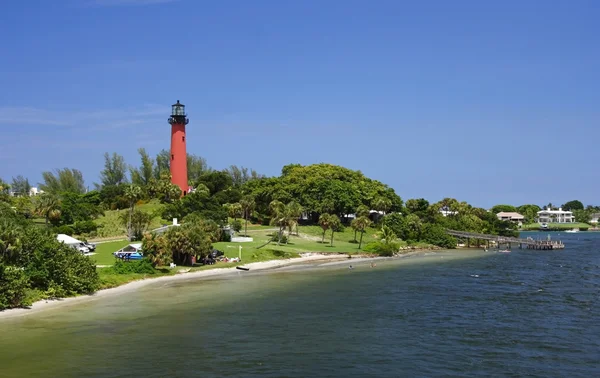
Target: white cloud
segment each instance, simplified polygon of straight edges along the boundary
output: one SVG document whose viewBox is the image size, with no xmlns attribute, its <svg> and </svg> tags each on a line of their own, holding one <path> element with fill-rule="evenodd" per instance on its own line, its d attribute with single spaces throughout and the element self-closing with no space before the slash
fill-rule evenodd
<svg viewBox="0 0 600 378">
<path fill-rule="evenodd" d="M 68 109 L 46 109 L 30 107 L 0 107 L 0 125 L 60 126 L 67 128 L 81 128 L 85 130 L 109 130 L 129 127 L 141 124 L 147 122 L 155 122 L 159 116 L 164 116 L 165 124 L 171 109 L 167 106 L 149 104 L 136 109 L 108 109 L 88 111 Z"/>
</svg>

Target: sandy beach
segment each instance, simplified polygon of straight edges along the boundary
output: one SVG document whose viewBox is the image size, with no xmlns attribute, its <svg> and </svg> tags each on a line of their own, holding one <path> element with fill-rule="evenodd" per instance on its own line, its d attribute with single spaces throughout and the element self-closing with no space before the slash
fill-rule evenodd
<svg viewBox="0 0 600 378">
<path fill-rule="evenodd" d="M 28 308 L 17 308 L 0 311 L 0 319 L 12 318 L 34 314 L 42 311 L 59 307 L 64 307 L 98 299 L 108 296 L 128 293 L 150 284 L 161 282 L 165 283 L 183 280 L 191 280 L 222 276 L 241 272 L 235 267 L 219 268 L 178 274 L 138 280 L 117 287 L 100 290 L 93 294 L 52 300 L 42 300 L 34 303 Z M 354 257 L 349 259 L 343 254 L 302 253 L 300 258 L 296 258 L 250 263 L 242 266 L 253 272 L 285 267 L 291 268 L 295 265 L 323 261 L 327 262 L 318 266 L 329 266 L 341 264 L 356 264 L 379 260 L 405 258 L 437 252 L 429 250 L 417 250 L 394 257 Z M 179 268 L 181 270 L 185 270 L 184 266 Z"/>
<path fill-rule="evenodd" d="M 133 291 L 152 283 L 161 282 L 169 282 L 181 280 L 188 280 L 220 276 L 240 272 L 234 267 L 229 268 L 218 268 L 207 270 L 191 272 L 153 278 L 149 278 L 135 281 L 113 288 L 100 290 L 93 294 L 59 299 L 55 300 L 42 300 L 34 303 L 28 308 L 18 308 L 5 310 L 0 313 L 0 319 L 29 315 L 52 308 L 63 307 L 89 301 L 95 300 L 112 295 L 117 295 Z M 350 261 L 356 262 L 368 260 L 365 258 L 358 258 L 348 259 L 345 255 L 335 254 L 304 253 L 300 258 L 296 258 L 250 263 L 243 266 L 253 271 L 260 270 L 266 270 L 301 263 L 313 262 L 323 260 L 331 261 L 338 260 L 339 262 Z"/>
</svg>

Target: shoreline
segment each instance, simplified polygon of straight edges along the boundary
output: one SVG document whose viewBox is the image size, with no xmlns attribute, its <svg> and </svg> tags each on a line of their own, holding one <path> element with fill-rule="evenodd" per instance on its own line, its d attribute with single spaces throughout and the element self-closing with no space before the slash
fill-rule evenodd
<svg viewBox="0 0 600 378">
<path fill-rule="evenodd" d="M 226 267 L 158 277 L 151 277 L 133 281 L 116 287 L 99 290 L 92 294 L 50 300 L 46 299 L 35 302 L 27 308 L 13 308 L 0 311 L 0 321 L 6 319 L 17 318 L 57 308 L 61 308 L 92 301 L 108 296 L 119 295 L 134 291 L 151 284 L 162 282 L 166 283 L 223 276 L 241 271 L 234 267 Z M 346 262 L 364 262 L 381 260 L 400 259 L 433 253 L 438 253 L 445 250 L 419 249 L 391 257 L 371 256 L 364 255 L 350 258 L 341 254 L 326 254 L 315 252 L 302 253 L 300 258 L 281 259 L 250 263 L 242 266 L 248 268 L 252 271 L 265 271 L 307 263 L 322 261 L 330 261 L 327 265 L 342 264 Z"/>
<path fill-rule="evenodd" d="M 37 313 L 47 310 L 91 301 L 108 296 L 124 294 L 138 289 L 147 285 L 159 282 L 172 282 L 222 276 L 241 271 L 234 267 L 226 267 L 171 275 L 158 277 L 153 277 L 137 280 L 115 287 L 106 289 L 102 289 L 92 294 L 50 300 L 46 299 L 35 302 L 30 306 L 26 308 L 13 308 L 0 311 L 0 320 L 5 319 L 19 317 Z M 274 260 L 250 263 L 242 266 L 249 268 L 253 271 L 261 271 L 302 263 L 319 261 L 324 260 L 337 260 L 341 261 L 352 260 L 362 261 L 366 259 L 379 259 L 383 257 L 371 257 L 373 258 L 359 257 L 348 259 L 345 255 L 335 254 L 305 253 L 298 258 Z"/>
</svg>

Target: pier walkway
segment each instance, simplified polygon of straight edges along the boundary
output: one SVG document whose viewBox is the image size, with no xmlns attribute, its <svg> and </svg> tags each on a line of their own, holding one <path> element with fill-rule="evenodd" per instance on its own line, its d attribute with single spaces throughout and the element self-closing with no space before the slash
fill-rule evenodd
<svg viewBox="0 0 600 378">
<path fill-rule="evenodd" d="M 469 241 L 470 239 L 485 240 L 495 242 L 498 247 L 502 244 L 507 244 L 510 248 L 514 244 L 518 244 L 520 248 L 543 250 L 564 249 L 565 245 L 561 241 L 551 240 L 536 240 L 530 237 L 526 238 L 520 238 L 486 234 L 452 230 L 445 230 L 448 234 L 456 237 L 466 239 Z"/>
</svg>

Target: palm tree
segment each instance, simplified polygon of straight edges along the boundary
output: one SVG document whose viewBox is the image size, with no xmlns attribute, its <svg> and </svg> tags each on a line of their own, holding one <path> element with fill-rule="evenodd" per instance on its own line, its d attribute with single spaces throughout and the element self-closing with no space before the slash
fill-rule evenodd
<svg viewBox="0 0 600 378">
<path fill-rule="evenodd" d="M 329 220 L 331 232 L 331 240 L 330 245 L 333 247 L 334 234 L 336 230 L 337 229 L 341 226 L 341 222 L 338 216 L 334 214 L 332 215 L 331 215 Z"/>
<path fill-rule="evenodd" d="M 395 241 L 397 237 L 393 231 L 390 227 L 384 225 L 381 230 L 380 237 L 382 241 L 386 244 L 389 244 Z"/>
<path fill-rule="evenodd" d="M 229 204 L 228 209 L 229 216 L 235 220 L 237 220 L 237 217 L 241 216 L 243 211 L 243 209 L 240 203 L 239 202 L 237 203 Z"/>
<path fill-rule="evenodd" d="M 385 215 L 387 211 L 391 208 L 392 204 L 391 200 L 385 197 L 379 197 L 377 198 L 376 198 L 373 204 L 376 210 L 381 211 L 382 211 L 384 215 Z"/>
<path fill-rule="evenodd" d="M 22 235 L 22 231 L 15 227 L 13 223 L 6 219 L 2 219 L 0 222 L 0 262 L 5 262 L 10 264 L 16 260 L 19 251 L 21 247 L 21 241 L 20 236 Z"/>
<path fill-rule="evenodd" d="M 297 201 L 292 201 L 287 204 L 285 209 L 289 230 L 289 234 L 291 234 L 294 227 L 296 228 L 296 236 L 298 236 L 298 219 L 302 216 L 303 208 Z"/>
<path fill-rule="evenodd" d="M 131 242 L 133 236 L 132 233 L 132 217 L 136 201 L 141 197 L 142 192 L 140 187 L 136 185 L 130 184 L 125 190 L 124 196 L 128 199 L 129 203 L 129 219 L 127 227 L 128 229 L 128 237 Z"/>
<path fill-rule="evenodd" d="M 47 227 L 50 219 L 58 219 L 61 213 L 60 210 L 60 199 L 56 196 L 52 194 L 48 193 L 44 193 L 37 197 L 34 211 L 37 215 L 45 218 L 45 223 Z"/>
<path fill-rule="evenodd" d="M 320 215 L 319 220 L 318 222 L 321 227 L 323 231 L 322 238 L 322 243 L 324 243 L 324 239 L 326 231 L 331 227 L 332 215 L 327 213 L 325 213 Z"/>
<path fill-rule="evenodd" d="M 242 208 L 243 216 L 245 220 L 245 236 L 247 236 L 247 227 L 248 219 L 252 210 L 254 209 L 255 205 L 255 201 L 254 197 L 250 195 L 245 195 L 239 202 Z"/>
<path fill-rule="evenodd" d="M 154 267 L 159 266 L 165 266 L 172 261 L 172 255 L 168 249 L 168 245 L 164 236 L 153 233 L 146 233 L 142 239 L 143 251 L 144 257 L 148 258 Z"/>
<path fill-rule="evenodd" d="M 370 210 L 368 206 L 364 205 L 360 205 L 356 210 L 355 214 L 356 218 L 361 217 L 368 217 L 370 214 Z"/>
<path fill-rule="evenodd" d="M 284 228 L 287 223 L 286 212 L 286 208 L 282 201 L 274 200 L 269 204 L 269 208 L 272 216 L 271 223 L 279 227 L 278 236 L 278 246 L 281 242 L 282 233 Z"/>
<path fill-rule="evenodd" d="M 370 219 L 366 216 L 362 216 L 357 218 L 352 222 L 352 226 L 355 230 L 360 232 L 360 239 L 358 249 L 360 249 L 362 245 L 363 236 L 366 230 L 370 225 L 372 223 Z"/>
</svg>

